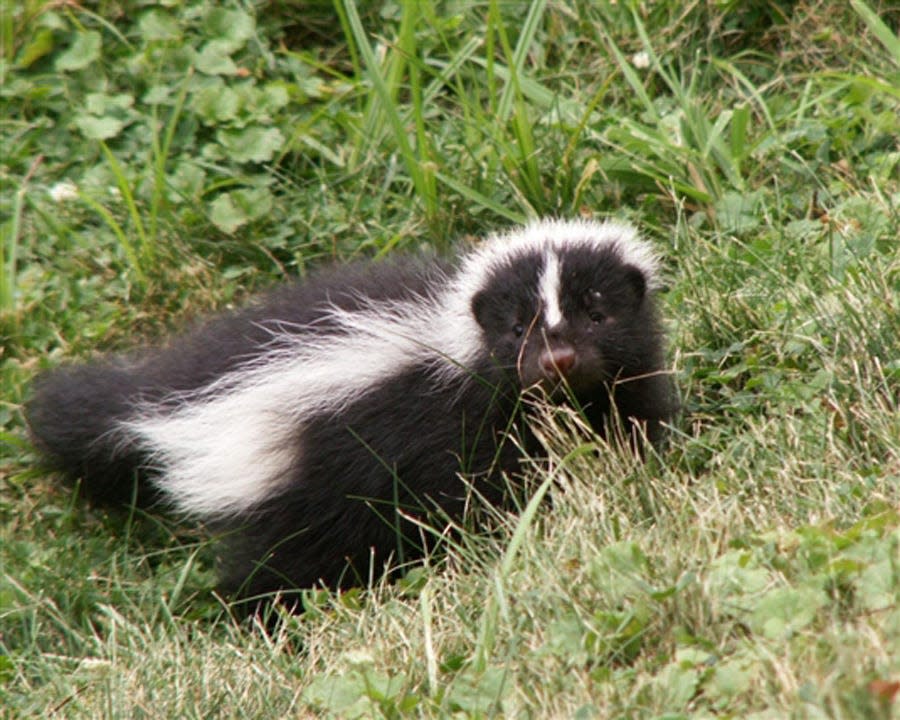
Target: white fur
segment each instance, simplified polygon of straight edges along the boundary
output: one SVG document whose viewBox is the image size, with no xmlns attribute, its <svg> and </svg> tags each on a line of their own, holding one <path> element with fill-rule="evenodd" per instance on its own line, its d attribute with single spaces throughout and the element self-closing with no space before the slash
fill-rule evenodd
<svg viewBox="0 0 900 720">
<path fill-rule="evenodd" d="M 137 444 L 148 450 L 159 473 L 156 483 L 178 509 L 205 517 L 237 516 L 275 492 L 302 451 L 303 421 L 317 413 L 338 412 L 360 397 L 379 380 L 423 363 L 431 368 L 436 382 L 450 382 L 466 372 L 480 354 L 482 332 L 471 312 L 471 298 L 489 282 L 492 272 L 520 256 L 535 253 L 545 262 L 539 286 L 547 325 L 554 325 L 563 318 L 559 303 L 560 270 L 557 254 L 562 248 L 585 244 L 598 249 L 614 246 L 623 259 L 643 270 L 650 287 L 656 286 L 657 259 L 649 245 L 640 240 L 632 227 L 613 223 L 543 220 L 504 235 L 493 236 L 464 257 L 456 274 L 439 280 L 445 287 L 433 300 L 367 302 L 358 312 L 331 307 L 329 320 L 337 324 L 337 331 L 317 334 L 314 328 L 289 327 L 272 317 L 273 337 L 263 356 L 222 377 L 199 393 L 171 398 L 160 404 L 139 403 L 130 419 L 119 426 L 123 441 Z"/>
<path fill-rule="evenodd" d="M 297 330 L 272 342 L 272 349 L 259 360 L 229 374 L 194 396 L 177 397 L 177 410 L 166 409 L 173 399 L 163 404 L 138 407 L 134 417 L 120 426 L 128 439 L 150 450 L 159 473 L 157 483 L 179 510 L 207 517 L 234 515 L 254 506 L 274 491 L 297 459 L 295 454 L 304 419 L 320 412 L 337 412 L 361 396 L 379 380 L 424 362 L 430 365 L 438 378 L 453 375 L 474 361 L 471 344 L 468 354 L 441 335 L 454 319 L 439 316 L 438 308 L 408 303 L 374 303 L 363 312 L 331 311 L 332 317 L 345 332 L 323 336 Z"/>
<path fill-rule="evenodd" d="M 557 253 L 552 250 L 547 250 L 544 254 L 544 265 L 539 283 L 541 300 L 544 317 L 544 322 L 548 328 L 556 327 L 563 319 L 560 303 L 560 274 L 561 270 Z"/>
</svg>

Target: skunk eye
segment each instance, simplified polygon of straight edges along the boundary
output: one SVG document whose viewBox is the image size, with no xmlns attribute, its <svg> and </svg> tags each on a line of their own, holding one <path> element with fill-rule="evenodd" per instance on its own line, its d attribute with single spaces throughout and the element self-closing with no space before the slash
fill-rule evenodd
<svg viewBox="0 0 900 720">
<path fill-rule="evenodd" d="M 522 336 L 524 332 L 524 326 L 520 323 L 518 323 L 513 326 L 512 330 L 514 334 L 517 338 Z"/>
<path fill-rule="evenodd" d="M 598 324 L 603 323 L 607 318 L 606 314 L 596 308 L 596 305 L 602 301 L 603 297 L 602 293 L 596 290 L 589 290 L 585 295 L 585 302 L 588 315 L 591 321 Z"/>
</svg>

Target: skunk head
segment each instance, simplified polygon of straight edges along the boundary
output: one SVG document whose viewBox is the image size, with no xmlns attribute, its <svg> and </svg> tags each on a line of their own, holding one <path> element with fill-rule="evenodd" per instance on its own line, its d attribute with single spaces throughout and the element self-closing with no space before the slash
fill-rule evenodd
<svg viewBox="0 0 900 720">
<path fill-rule="evenodd" d="M 580 399 L 589 400 L 615 382 L 659 370 L 661 362 L 661 336 L 651 297 L 658 284 L 657 261 L 649 245 L 639 239 L 633 229 L 625 225 L 579 221 L 541 221 L 510 235 L 491 238 L 463 265 L 472 287 L 471 310 L 482 334 L 482 340 L 494 363 L 516 374 L 523 388 L 540 385 L 552 395 L 567 389 Z"/>
</svg>

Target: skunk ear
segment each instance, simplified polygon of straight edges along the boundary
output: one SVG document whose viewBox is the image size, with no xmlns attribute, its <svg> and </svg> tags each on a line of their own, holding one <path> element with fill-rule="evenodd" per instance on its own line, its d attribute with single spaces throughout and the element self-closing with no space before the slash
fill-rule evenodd
<svg viewBox="0 0 900 720">
<path fill-rule="evenodd" d="M 491 305 L 487 290 L 481 290 L 474 295 L 471 301 L 471 310 L 478 324 L 483 328 L 488 325 Z"/>
<path fill-rule="evenodd" d="M 641 304 L 647 292 L 647 281 L 643 271 L 632 265 L 625 265 L 623 269 L 623 274 L 625 281 L 625 285 L 631 305 L 636 308 Z"/>
</svg>

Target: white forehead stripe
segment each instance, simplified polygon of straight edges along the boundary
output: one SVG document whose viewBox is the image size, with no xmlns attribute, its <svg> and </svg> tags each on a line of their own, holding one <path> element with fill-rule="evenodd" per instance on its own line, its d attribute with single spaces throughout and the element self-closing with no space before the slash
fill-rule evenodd
<svg viewBox="0 0 900 720">
<path fill-rule="evenodd" d="M 635 266 L 642 272 L 650 291 L 660 288 L 659 259 L 651 244 L 640 238 L 635 228 L 627 224 L 613 221 L 543 219 L 533 221 L 524 227 L 516 228 L 504 233 L 491 235 L 464 258 L 455 280 L 455 290 L 462 298 L 470 298 L 488 285 L 495 271 L 524 256 L 533 255 L 543 258 L 581 247 L 602 251 L 610 249 L 625 263 Z M 542 297 L 546 298 L 541 286 Z"/>
<path fill-rule="evenodd" d="M 543 310 L 545 326 L 552 328 L 559 324 L 563 318 L 560 303 L 560 274 L 561 270 L 557 253 L 549 249 L 544 255 L 544 265 L 539 285 L 541 302 Z"/>
</svg>

